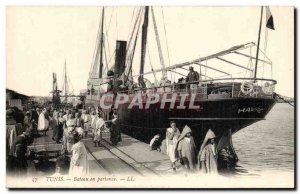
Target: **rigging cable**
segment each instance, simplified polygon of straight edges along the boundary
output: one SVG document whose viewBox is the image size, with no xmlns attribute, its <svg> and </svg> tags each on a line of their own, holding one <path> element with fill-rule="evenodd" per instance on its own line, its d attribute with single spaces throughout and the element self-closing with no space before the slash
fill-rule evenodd
<svg viewBox="0 0 300 194">
<path fill-rule="evenodd" d="M 249 60 L 247 65 L 247 69 L 248 68 L 252 69 L 253 64 L 252 61 L 252 47 L 250 47 L 249 50 L 249 57 L 250 55 Z M 246 78 L 247 72 L 249 71 L 245 71 L 244 78 Z M 250 71 L 250 77 L 252 77 L 253 72 Z"/>
<path fill-rule="evenodd" d="M 136 8 L 134 8 L 131 19 L 130 23 L 130 27 L 128 33 L 127 39 L 129 40 L 130 32 L 131 27 L 132 27 L 133 20 L 135 13 Z"/>
<path fill-rule="evenodd" d="M 154 27 L 155 34 L 158 50 L 159 54 L 159 58 L 163 69 L 165 69 L 162 72 L 162 79 L 167 78 L 167 73 L 166 75 L 164 60 L 161 47 L 158 31 L 155 17 L 153 9 L 153 7 L 151 7 L 152 18 Z"/>
<path fill-rule="evenodd" d="M 110 28 L 112 17 L 114 12 L 114 8 L 113 8 L 110 18 L 108 26 L 108 28 L 106 22 L 105 23 L 106 28 L 105 32 L 105 36 L 107 41 L 106 40 L 107 46 L 108 56 L 111 56 L 110 49 L 109 41 L 108 37 L 108 33 Z"/>
<path fill-rule="evenodd" d="M 118 11 L 118 10 L 116 10 L 116 33 L 117 37 L 116 40 L 118 40 L 118 13 L 117 15 Z M 116 9 L 119 9 L 117 7 L 116 7 Z"/>
<path fill-rule="evenodd" d="M 154 70 L 152 65 L 150 56 L 150 52 L 149 47 L 147 42 L 146 46 L 147 44 L 148 53 L 147 51 L 148 55 L 149 61 L 150 62 L 151 70 L 153 73 L 155 80 L 155 85 L 158 85 L 159 82 L 158 82 L 155 71 Z"/>
<path fill-rule="evenodd" d="M 274 92 L 275 96 L 276 96 L 280 99 L 287 103 L 293 107 L 295 106 L 286 100 L 280 95 Z"/>
<path fill-rule="evenodd" d="M 167 54 L 168 58 L 168 66 L 169 68 L 171 63 L 170 58 L 168 45 L 168 42 L 166 30 L 165 18 L 164 17 L 163 7 L 161 7 L 162 14 L 163 20 L 164 30 L 166 41 Z M 174 80 L 173 80 L 175 83 L 175 74 L 174 74 L 171 72 L 170 71 L 171 75 L 171 79 L 172 77 L 172 73 L 174 76 Z"/>
<path fill-rule="evenodd" d="M 126 79 L 125 82 L 127 81 L 130 73 L 131 73 L 131 78 L 132 76 L 132 69 L 133 59 L 135 52 L 136 45 L 139 33 L 139 31 L 141 24 L 142 18 L 141 20 L 142 16 L 141 11 L 142 10 L 141 8 L 138 16 L 136 22 L 139 21 L 138 23 L 138 27 L 137 27 L 135 39 L 132 50 L 129 55 L 128 62 L 130 64 L 127 65 L 129 69 L 128 68 L 128 72 L 125 78 Z M 135 29 L 133 31 L 132 38 L 135 31 Z M 135 27 L 136 29 L 136 23 L 135 25 L 134 29 Z M 130 42 L 131 43 L 132 39 Z"/>
<path fill-rule="evenodd" d="M 107 72 L 108 70 L 108 65 L 107 52 L 106 54 L 107 50 L 105 44 L 103 44 L 104 54 L 106 65 L 104 70 L 103 71 L 103 72 Z"/>
<path fill-rule="evenodd" d="M 135 22 L 131 35 L 129 39 L 129 44 L 127 46 L 127 50 L 126 48 L 127 52 L 130 48 L 132 42 L 133 36 L 135 32 L 136 28 L 136 26 L 139 20 L 139 24 L 138 24 L 140 27 L 141 13 L 142 10 L 141 7 L 138 13 L 138 15 Z M 137 30 L 139 29 L 138 27 Z"/>
<path fill-rule="evenodd" d="M 100 35 L 99 37 L 101 26 L 101 17 L 102 17 L 100 13 L 100 16 L 99 21 L 100 19 L 97 35 L 96 40 L 96 44 L 94 50 L 92 62 L 90 70 L 90 75 L 94 74 L 92 73 L 95 72 L 96 68 L 95 66 L 95 62 L 99 52 L 98 53 L 99 47 L 99 39 Z"/>
</svg>

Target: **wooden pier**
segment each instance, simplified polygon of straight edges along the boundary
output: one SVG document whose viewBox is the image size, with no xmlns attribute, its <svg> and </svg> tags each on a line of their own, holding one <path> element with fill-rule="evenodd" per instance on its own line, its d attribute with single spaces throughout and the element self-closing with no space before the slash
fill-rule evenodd
<svg viewBox="0 0 300 194">
<path fill-rule="evenodd" d="M 164 149 L 160 152 L 153 150 L 151 150 L 149 144 L 147 144 L 122 133 L 122 142 L 119 142 L 117 146 L 112 145 L 110 141 L 110 133 L 104 133 L 102 139 L 100 143 L 100 147 L 95 147 L 92 138 L 92 134 L 88 134 L 88 137 L 82 139 L 82 141 L 85 145 L 88 152 L 88 156 L 90 172 L 90 175 L 120 175 L 124 174 L 128 175 L 153 176 L 160 176 L 177 173 L 181 173 L 183 170 L 178 162 L 178 170 L 174 173 L 171 167 L 171 163 L 168 156 L 163 153 Z M 52 139 L 52 130 L 48 131 L 46 136 L 42 136 L 34 139 L 33 144 L 44 144 L 55 143 Z M 32 165 L 28 165 L 32 167 L 29 167 L 30 174 L 35 174 L 44 175 L 40 173 L 42 172 L 37 172 Z M 44 174 L 48 176 L 51 174 Z"/>
</svg>

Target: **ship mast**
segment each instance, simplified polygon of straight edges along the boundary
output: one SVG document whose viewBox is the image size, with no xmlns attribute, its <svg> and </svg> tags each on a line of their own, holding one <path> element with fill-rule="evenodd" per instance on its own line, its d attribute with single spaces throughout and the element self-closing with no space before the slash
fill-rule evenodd
<svg viewBox="0 0 300 194">
<path fill-rule="evenodd" d="M 261 8 L 261 9 L 260 25 L 259 26 L 258 41 L 257 45 L 256 58 L 255 67 L 254 74 L 254 78 L 258 77 L 257 76 L 257 72 L 258 58 L 259 53 L 260 39 L 261 31 L 262 21 L 263 9 L 263 5 Z"/>
<path fill-rule="evenodd" d="M 142 26 L 142 34 L 141 51 L 141 58 L 140 69 L 140 73 L 139 82 L 144 85 L 143 83 L 144 83 L 143 79 L 144 69 L 145 58 L 146 48 L 147 36 L 148 22 L 148 18 L 149 8 L 147 5 L 145 8 L 144 18 L 144 22 Z"/>
<path fill-rule="evenodd" d="M 67 92 L 67 75 L 66 70 L 67 72 L 66 65 L 66 61 L 65 59 L 64 72 L 64 85 L 65 95 L 64 93 L 65 97 L 65 101 L 67 104 L 67 97 L 68 99 Z"/>
<path fill-rule="evenodd" d="M 62 91 L 58 90 L 57 85 L 57 78 L 56 73 L 53 72 L 53 87 L 51 92 L 52 94 L 52 101 L 55 107 L 58 107 L 60 103 L 60 92 Z"/>
<path fill-rule="evenodd" d="M 104 6 L 102 9 L 102 13 L 101 28 L 101 32 L 100 47 L 100 61 L 99 59 L 100 63 L 99 76 L 99 78 L 102 78 L 103 64 L 103 41 L 104 33 L 103 35 L 104 21 Z"/>
</svg>

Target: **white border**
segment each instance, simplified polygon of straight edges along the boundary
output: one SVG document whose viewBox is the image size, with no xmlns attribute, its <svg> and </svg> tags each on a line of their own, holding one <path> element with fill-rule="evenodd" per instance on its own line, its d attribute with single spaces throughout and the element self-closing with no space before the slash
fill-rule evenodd
<svg viewBox="0 0 300 194">
<path fill-rule="evenodd" d="M 298 0 L 254 0 L 250 1 L 232 0 L 228 1 L 216 0 L 207 0 L 203 1 L 191 0 L 154 0 L 150 1 L 132 0 L 77 0 L 70 1 L 64 0 L 51 0 L 46 1 L 36 0 L 27 0 L 26 2 L 21 0 L 2 0 L 0 3 L 0 42 L 3 44 L 0 44 L 0 58 L 1 62 L 0 69 L 0 80 L 1 78 L 0 86 L 1 88 L 0 103 L 0 120 L 2 132 L 2 141 L 5 142 L 5 99 L 6 77 L 6 67 L 5 69 L 6 61 L 6 51 L 5 49 L 6 45 L 5 41 L 6 37 L 5 32 L 6 26 L 5 7 L 11 5 L 21 5 L 19 6 L 28 5 L 34 5 L 45 6 L 52 5 L 63 6 L 61 5 L 70 6 L 79 6 L 83 5 L 87 6 L 112 5 L 120 6 L 135 5 L 159 5 L 184 6 L 188 5 L 199 6 L 246 6 L 269 5 L 294 6 L 299 9 L 300 1 Z M 0 167 L 0 183 L 1 193 L 7 193 L 10 191 L 5 188 L 5 182 L 6 178 L 5 171 L 5 143 L 2 143 L 1 147 L 2 151 L 0 155 L 0 161 L 2 161 Z M 106 193 L 109 191 L 97 191 L 96 192 Z M 160 193 L 164 191 L 152 191 L 156 193 Z M 29 192 L 42 192 L 40 191 L 26 191 Z M 299 18 L 296 25 L 299 26 Z M 299 72 L 299 66 L 297 69 L 297 75 Z M 59 193 L 67 192 L 65 191 L 59 191 Z M 296 55 L 297 57 L 299 53 L 299 49 Z M 297 83 L 298 89 L 299 91 L 299 83 Z M 73 191 L 67 191 L 69 192 L 76 192 L 75 190 Z M 270 193 L 274 191 L 272 191 L 266 191 Z M 16 192 L 23 192 L 21 191 L 13 191 Z M 126 191 L 129 192 L 135 192 L 133 191 Z M 173 190 L 168 192 L 174 192 Z M 205 192 L 204 190 L 199 192 Z M 54 192 L 52 191 L 46 191 L 49 192 Z M 246 192 L 244 191 L 238 191 L 241 192 Z M 298 116 L 296 121 L 298 121 Z M 295 93 L 297 96 L 299 95 Z M 297 157 L 299 153 L 298 151 Z"/>
</svg>

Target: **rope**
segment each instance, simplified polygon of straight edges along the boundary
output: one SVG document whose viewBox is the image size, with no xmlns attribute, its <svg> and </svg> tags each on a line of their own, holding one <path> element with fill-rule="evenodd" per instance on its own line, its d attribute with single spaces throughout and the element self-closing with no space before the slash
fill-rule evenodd
<svg viewBox="0 0 300 194">
<path fill-rule="evenodd" d="M 101 25 L 101 17 L 102 17 L 100 13 L 100 17 L 99 21 L 100 19 L 98 30 L 96 41 L 96 44 L 94 49 L 93 58 L 90 70 L 90 74 L 91 73 L 95 70 L 94 64 L 95 66 L 95 56 L 96 58 L 95 53 L 97 56 L 98 51 L 99 43 L 98 44 L 100 31 Z"/>
<path fill-rule="evenodd" d="M 107 71 L 108 71 L 108 65 L 107 52 L 106 54 L 107 50 L 105 44 L 103 44 L 104 54 L 105 59 L 106 63 L 106 65 L 103 71 L 103 73 Z"/>
<path fill-rule="evenodd" d="M 110 57 L 109 60 L 109 64 L 110 64 L 113 57 L 114 55 L 115 57 L 115 54 L 116 50 L 115 49 L 113 53 Z"/>
<path fill-rule="evenodd" d="M 164 28 L 164 30 L 166 41 L 167 54 L 168 58 L 168 68 L 170 66 L 171 62 L 170 63 L 170 58 L 168 46 L 168 42 L 167 37 L 166 28 L 164 16 L 163 8 L 161 6 L 163 20 Z M 174 76 L 174 80 L 172 81 L 175 81 L 175 73 Z M 171 76 L 172 78 L 172 74 L 171 72 Z"/>
<path fill-rule="evenodd" d="M 135 6 L 134 8 L 131 19 L 130 23 L 130 27 L 128 33 L 127 39 L 129 39 L 130 34 L 130 30 L 132 26 L 134 16 L 136 8 Z"/>
<path fill-rule="evenodd" d="M 148 55 L 149 61 L 150 62 L 151 70 L 153 73 L 155 80 L 156 84 L 158 84 L 158 79 L 157 81 L 156 73 L 154 71 L 151 60 L 150 56 L 150 52 L 149 47 L 147 42 L 146 46 L 147 44 L 148 53 L 147 51 Z"/>
<path fill-rule="evenodd" d="M 293 107 L 294 107 L 294 105 L 287 101 L 280 95 L 274 92 L 275 95 L 280 99 L 287 103 Z"/>
<path fill-rule="evenodd" d="M 136 18 L 135 23 L 134 21 L 134 26 L 133 26 L 131 34 L 129 32 L 128 37 L 129 42 L 128 42 L 126 50 L 127 50 L 127 53 L 130 49 L 130 47 L 132 43 L 133 35 L 134 35 L 136 30 L 136 26 L 140 18 L 141 10 L 142 9 L 140 9 Z"/>
<path fill-rule="evenodd" d="M 157 26 L 155 17 L 153 8 L 151 7 L 152 18 L 154 27 L 155 35 L 158 49 L 159 57 L 161 64 L 162 68 L 165 69 L 164 59 L 163 56 L 160 42 Z M 162 76 L 163 78 L 167 77 L 166 71 L 164 69 L 162 72 Z"/>
<path fill-rule="evenodd" d="M 108 28 L 106 22 L 105 23 L 106 26 L 105 35 L 107 42 L 106 40 L 108 51 L 108 55 L 110 56 L 111 55 L 110 52 L 110 48 L 108 38 L 108 32 L 110 27 L 113 14 L 114 10 L 114 8 L 113 8 L 110 18 Z"/>
<path fill-rule="evenodd" d="M 117 38 L 116 38 L 118 41 L 118 13 L 117 15 L 118 11 L 116 10 L 116 30 Z M 115 8 L 117 9 L 119 8 Z"/>
<path fill-rule="evenodd" d="M 129 56 L 127 60 L 126 59 L 127 64 L 127 68 L 125 69 L 128 69 L 127 74 L 125 78 L 126 79 L 125 81 L 126 83 L 128 79 L 131 72 L 131 79 L 132 77 L 132 67 L 133 59 L 135 52 L 135 50 L 136 46 L 139 33 L 140 26 L 141 24 L 141 19 L 142 21 L 141 16 L 142 14 L 141 13 L 142 9 L 140 9 L 135 25 L 133 31 L 132 36 L 132 38 L 135 31 L 135 27 L 136 29 L 136 33 L 134 42 L 133 47 L 131 53 L 130 51 L 128 51 L 129 55 L 127 56 Z M 128 44 L 127 50 L 130 50 L 129 49 L 130 45 L 129 45 Z M 131 44 L 132 40 L 128 43 Z M 138 26 L 136 26 L 136 25 L 138 21 Z"/>
<path fill-rule="evenodd" d="M 249 50 L 249 54 L 250 58 L 249 56 L 249 61 L 247 65 L 247 69 L 248 68 L 252 69 L 252 64 L 253 66 L 252 59 L 252 48 L 251 46 Z M 244 77 L 245 78 L 246 78 L 247 72 L 249 71 L 243 71 L 245 72 Z M 252 75 L 249 76 L 252 77 Z M 251 75 L 251 72 L 250 73 Z"/>
</svg>

